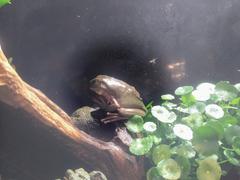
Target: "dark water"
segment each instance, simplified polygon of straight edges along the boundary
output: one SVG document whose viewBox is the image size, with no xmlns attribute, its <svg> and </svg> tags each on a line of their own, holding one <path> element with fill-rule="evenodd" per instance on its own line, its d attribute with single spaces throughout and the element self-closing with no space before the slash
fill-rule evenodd
<svg viewBox="0 0 240 180">
<path fill-rule="evenodd" d="M 220 80 L 228 80 L 234 83 L 239 82 L 240 72 L 240 0 L 201 0 L 197 1 L 187 0 L 153 0 L 109 1 L 103 0 L 99 1 L 87 0 L 41 0 L 35 1 L 25 0 L 23 1 L 14 1 L 12 5 L 0 9 L 0 43 L 9 57 L 13 57 L 13 61 L 19 73 L 28 83 L 41 90 L 68 113 L 73 112 L 77 107 L 91 103 L 88 96 L 87 82 L 98 74 L 107 74 L 123 80 L 135 86 L 141 93 L 146 102 L 152 99 L 158 101 L 159 96 L 166 92 L 173 91 L 178 85 L 197 84 L 203 81 L 216 82 Z M 1 122 L 0 137 L 8 137 L 8 131 L 3 131 L 3 126 L 8 125 L 7 120 L 18 118 L 25 118 L 25 116 L 10 116 L 14 111 L 1 104 L 0 113 L 0 118 L 6 120 Z M 16 145 L 15 141 L 24 139 L 24 143 L 29 142 L 25 134 L 21 139 L 17 134 L 22 134 L 24 128 L 27 133 L 29 128 L 15 125 L 18 131 L 12 130 L 11 134 L 13 147 L 17 149 L 22 145 Z M 43 165 L 35 166 L 37 177 L 41 177 Z M 12 148 L 3 140 L 1 145 L 7 149 L 3 153 Z M 24 157 L 24 149 L 19 149 L 20 157 Z M 54 149 L 49 151 L 49 156 L 54 155 Z M 56 172 L 50 175 L 55 178 Z"/>
</svg>

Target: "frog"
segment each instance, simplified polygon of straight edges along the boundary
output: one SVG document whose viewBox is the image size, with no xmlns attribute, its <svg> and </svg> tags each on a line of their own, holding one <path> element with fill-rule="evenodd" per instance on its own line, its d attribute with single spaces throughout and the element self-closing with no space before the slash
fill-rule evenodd
<svg viewBox="0 0 240 180">
<path fill-rule="evenodd" d="M 92 107 L 84 106 L 76 110 L 71 116 L 73 122 L 79 129 L 84 131 L 93 136 L 98 137 L 104 140 L 110 140 L 109 137 L 111 133 L 110 130 L 112 127 L 116 127 L 115 131 L 116 135 L 113 139 L 116 142 L 120 141 L 123 144 L 129 146 L 132 141 L 132 137 L 127 131 L 126 127 L 124 127 L 124 122 L 129 118 L 134 115 L 145 116 L 147 110 L 146 109 L 138 91 L 134 87 L 123 81 L 110 76 L 104 75 L 98 75 L 90 81 L 89 86 L 90 94 L 92 95 L 92 99 L 95 104 L 96 105 Z M 104 111 L 104 113 L 101 112 Z"/>
<path fill-rule="evenodd" d="M 106 117 L 101 119 L 101 122 L 105 124 L 114 122 L 127 120 L 129 118 L 134 115 L 145 116 L 147 110 L 146 109 L 142 99 L 140 96 L 139 92 L 134 87 L 123 81 L 110 76 L 104 75 L 99 75 L 90 81 L 90 89 L 93 95 L 93 100 L 97 105 L 100 108 L 106 111 L 107 112 L 107 116 Z"/>
</svg>

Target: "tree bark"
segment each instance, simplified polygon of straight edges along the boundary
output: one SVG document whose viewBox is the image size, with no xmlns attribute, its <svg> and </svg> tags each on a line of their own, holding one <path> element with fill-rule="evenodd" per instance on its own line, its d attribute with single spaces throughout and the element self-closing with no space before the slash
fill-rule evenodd
<svg viewBox="0 0 240 180">
<path fill-rule="evenodd" d="M 20 108 L 25 111 L 36 119 L 28 123 L 39 123 L 43 126 L 39 126 L 39 130 L 40 132 L 42 127 L 47 129 L 50 137 L 57 140 L 79 159 L 80 162 L 88 162 L 91 167 L 101 170 L 109 179 L 118 180 L 139 180 L 143 178 L 143 171 L 144 173 L 142 162 L 138 161 L 135 157 L 125 152 L 117 145 L 112 142 L 105 142 L 90 136 L 77 128 L 71 123 L 71 119 L 66 113 L 39 90 L 36 89 L 23 81 L 14 69 L 9 63 L 0 46 L 0 100 L 9 105 L 15 108 Z"/>
</svg>

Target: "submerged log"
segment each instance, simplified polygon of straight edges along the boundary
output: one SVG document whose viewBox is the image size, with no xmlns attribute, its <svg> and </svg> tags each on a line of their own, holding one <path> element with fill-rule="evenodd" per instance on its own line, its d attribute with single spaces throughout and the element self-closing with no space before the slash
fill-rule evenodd
<svg viewBox="0 0 240 180">
<path fill-rule="evenodd" d="M 47 129 L 49 134 L 48 137 L 60 142 L 64 146 L 81 162 L 89 162 L 89 164 L 93 169 L 97 169 L 105 173 L 108 179 L 121 180 L 139 180 L 143 178 L 143 173 L 144 173 L 142 161 L 138 161 L 135 157 L 127 153 L 119 146 L 112 142 L 105 142 L 90 136 L 77 128 L 72 124 L 69 116 L 59 107 L 39 90 L 24 82 L 14 69 L 9 63 L 0 46 L 0 101 L 1 101 L 15 108 L 19 108 L 25 111 L 31 116 L 36 117 L 28 123 L 42 124 L 38 128 L 39 132 L 43 128 Z"/>
</svg>

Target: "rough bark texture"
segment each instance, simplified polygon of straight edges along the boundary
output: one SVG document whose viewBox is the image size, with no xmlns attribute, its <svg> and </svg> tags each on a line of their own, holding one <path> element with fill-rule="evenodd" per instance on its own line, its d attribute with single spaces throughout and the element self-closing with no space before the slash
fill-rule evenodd
<svg viewBox="0 0 240 180">
<path fill-rule="evenodd" d="M 79 159 L 79 162 L 88 162 L 93 168 L 98 169 L 105 173 L 109 179 L 120 180 L 138 180 L 143 178 L 143 167 L 141 162 L 138 162 L 136 158 L 123 151 L 119 146 L 111 142 L 104 142 L 92 137 L 73 126 L 70 118 L 65 112 L 49 99 L 40 91 L 31 86 L 22 80 L 15 70 L 12 68 L 2 50 L 0 46 L 0 100 L 7 104 L 16 108 L 21 108 L 32 116 L 34 116 L 36 120 L 44 126 L 39 126 L 39 132 L 43 127 L 49 130 L 49 137 L 61 142 L 72 153 Z M 35 123 L 33 120 L 28 123 Z"/>
</svg>

